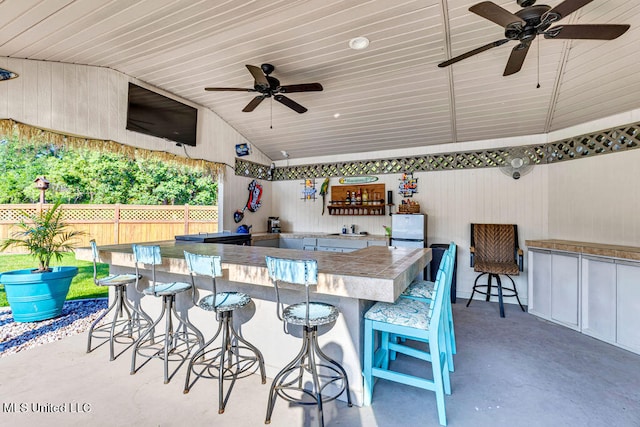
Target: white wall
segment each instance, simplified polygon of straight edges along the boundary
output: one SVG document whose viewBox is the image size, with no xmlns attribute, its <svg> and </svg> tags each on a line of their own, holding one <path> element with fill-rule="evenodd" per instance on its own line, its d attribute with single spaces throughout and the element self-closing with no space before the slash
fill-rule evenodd
<svg viewBox="0 0 640 427">
<path fill-rule="evenodd" d="M 221 229 L 235 230 L 237 226 L 233 220 L 233 212 L 246 204 L 248 194 L 247 187 L 250 179 L 235 176 L 233 169 L 235 158 L 235 144 L 248 142 L 245 138 L 210 110 L 151 87 L 124 74 L 105 68 L 40 61 L 4 58 L 0 59 L 0 67 L 9 69 L 19 74 L 19 78 L 2 82 L 0 86 L 0 118 L 9 118 L 34 126 L 85 137 L 111 140 L 132 146 L 172 153 L 184 157 L 183 149 L 168 141 L 126 130 L 128 81 L 145 86 L 195 107 L 199 110 L 197 147 L 186 147 L 189 156 L 228 164 L 224 179 L 224 189 L 219 198 L 221 217 Z M 244 224 L 256 224 L 257 231 L 265 231 L 270 208 L 270 200 L 265 196 L 263 207 L 256 213 L 246 212 Z M 269 164 L 270 160 L 254 147 L 253 154 L 245 158 L 260 163 Z M 262 181 L 266 195 L 270 193 L 271 183 Z"/>
</svg>

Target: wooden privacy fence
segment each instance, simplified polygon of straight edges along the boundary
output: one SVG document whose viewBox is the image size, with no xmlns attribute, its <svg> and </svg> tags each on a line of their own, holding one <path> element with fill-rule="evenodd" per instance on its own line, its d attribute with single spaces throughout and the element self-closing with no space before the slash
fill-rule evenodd
<svg viewBox="0 0 640 427">
<path fill-rule="evenodd" d="M 79 246 L 88 246 L 91 239 L 95 239 L 98 245 L 119 244 L 166 240 L 173 240 L 175 235 L 218 231 L 218 206 L 134 205 L 89 205 L 63 204 L 60 208 L 63 213 L 63 218 L 76 229 L 88 233 L 79 240 Z M 53 205 L 37 203 L 33 204 L 0 204 L 0 239 L 6 239 L 15 229 L 14 224 L 23 219 L 22 210 L 31 214 L 36 214 L 51 207 Z M 21 253 L 16 249 L 7 249 L 6 253 Z"/>
</svg>

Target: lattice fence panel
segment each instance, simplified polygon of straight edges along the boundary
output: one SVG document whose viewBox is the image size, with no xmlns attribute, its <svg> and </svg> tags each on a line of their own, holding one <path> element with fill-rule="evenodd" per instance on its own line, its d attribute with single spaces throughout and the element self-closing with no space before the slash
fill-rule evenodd
<svg viewBox="0 0 640 427">
<path fill-rule="evenodd" d="M 12 223 L 19 222 L 25 219 L 23 212 L 29 215 L 36 215 L 38 210 L 36 208 L 30 209 L 29 208 L 23 209 L 1 208 L 0 211 L 0 222 L 10 222 Z"/>
<path fill-rule="evenodd" d="M 513 150 L 522 150 L 531 160 L 532 164 L 551 163 L 640 148 L 640 122 L 589 134 L 582 135 L 551 143 L 474 151 L 431 154 L 419 156 L 306 165 L 300 165 L 276 168 L 272 172 L 272 180 L 292 180 L 344 176 L 355 176 L 466 169 L 490 167 L 498 167 L 506 163 L 506 154 Z M 261 179 L 269 179 L 268 166 L 236 159 L 236 174 Z"/>
<path fill-rule="evenodd" d="M 102 209 L 98 208 L 88 209 L 77 209 L 65 207 L 62 211 L 62 218 L 66 221 L 114 221 L 116 209 Z"/>
<path fill-rule="evenodd" d="M 218 210 L 197 210 L 191 207 L 189 209 L 189 220 L 194 221 L 218 221 Z"/>
<path fill-rule="evenodd" d="M 160 210 L 129 209 L 125 208 L 120 208 L 120 221 L 183 221 L 185 218 L 185 208 L 167 208 Z"/>
</svg>

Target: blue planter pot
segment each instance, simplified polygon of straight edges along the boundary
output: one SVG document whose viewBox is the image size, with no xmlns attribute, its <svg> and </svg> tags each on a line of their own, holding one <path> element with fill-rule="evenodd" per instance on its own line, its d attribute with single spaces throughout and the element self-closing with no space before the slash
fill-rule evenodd
<svg viewBox="0 0 640 427">
<path fill-rule="evenodd" d="M 0 283 L 4 285 L 8 301 L 12 311 L 13 317 L 16 322 L 31 322 L 49 319 L 60 315 L 72 280 L 77 274 L 79 268 L 68 266 L 66 267 L 52 267 L 52 272 L 38 273 L 32 273 L 32 269 L 17 270 L 1 273 L 0 278 Z"/>
</svg>

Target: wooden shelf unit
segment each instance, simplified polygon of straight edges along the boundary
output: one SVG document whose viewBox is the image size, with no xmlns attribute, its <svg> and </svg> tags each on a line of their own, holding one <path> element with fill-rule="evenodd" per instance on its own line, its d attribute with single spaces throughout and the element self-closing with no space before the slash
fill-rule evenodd
<svg viewBox="0 0 640 427">
<path fill-rule="evenodd" d="M 352 216 L 373 215 L 385 215 L 386 209 L 384 198 L 386 194 L 385 189 L 385 184 L 354 184 L 352 185 L 343 185 L 331 187 L 331 199 L 328 206 L 329 215 L 348 215 Z M 369 198 L 367 203 L 356 204 L 346 203 L 346 195 L 348 190 L 350 193 L 360 190 L 363 194 L 366 188 Z"/>
</svg>

